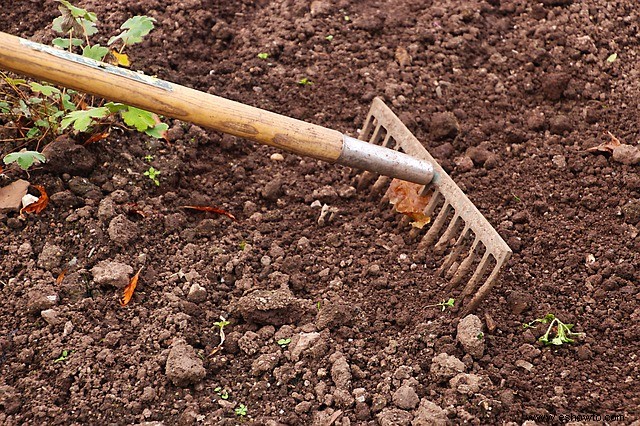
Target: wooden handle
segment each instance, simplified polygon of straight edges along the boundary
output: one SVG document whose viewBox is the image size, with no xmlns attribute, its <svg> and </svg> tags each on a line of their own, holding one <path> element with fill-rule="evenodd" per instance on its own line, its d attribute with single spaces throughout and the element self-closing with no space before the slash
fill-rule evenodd
<svg viewBox="0 0 640 426">
<path fill-rule="evenodd" d="M 0 32 L 0 68 L 91 94 L 151 111 L 164 116 L 171 117 L 295 153 L 335 163 L 342 151 L 343 133 L 315 125 L 212 95 L 96 61 L 58 49 Z"/>
</svg>

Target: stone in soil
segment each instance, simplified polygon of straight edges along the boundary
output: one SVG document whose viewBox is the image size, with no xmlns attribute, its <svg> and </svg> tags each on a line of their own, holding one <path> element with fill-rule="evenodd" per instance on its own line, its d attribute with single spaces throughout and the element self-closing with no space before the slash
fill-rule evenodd
<svg viewBox="0 0 640 426">
<path fill-rule="evenodd" d="M 129 283 L 130 277 L 133 273 L 133 268 L 126 264 L 119 262 L 109 260 L 105 260 L 94 266 L 91 270 L 95 284 L 102 286 L 111 286 L 120 289 L 126 287 Z"/>
<path fill-rule="evenodd" d="M 457 339 L 463 347 L 466 353 L 477 359 L 481 358 L 484 354 L 485 344 L 482 321 L 475 315 L 471 314 L 459 321 L 457 328 Z"/>
<path fill-rule="evenodd" d="M 138 236 L 138 226 L 127 218 L 125 215 L 121 214 L 111 220 L 108 227 L 108 234 L 111 240 L 118 245 L 122 246 L 126 246 L 133 242 Z"/>
<path fill-rule="evenodd" d="M 433 375 L 437 382 L 442 383 L 447 381 L 455 375 L 464 371 L 465 370 L 465 366 L 463 362 L 454 356 L 442 353 L 433 358 L 430 369 L 431 374 Z"/>
<path fill-rule="evenodd" d="M 458 392 L 458 393 L 466 395 L 473 395 L 479 392 L 481 388 L 483 380 L 483 377 L 475 374 L 460 373 L 453 377 L 449 382 L 450 387 Z"/>
<path fill-rule="evenodd" d="M 448 419 L 445 411 L 439 406 L 433 402 L 425 398 L 423 398 L 420 403 L 419 407 L 416 412 L 413 420 L 410 426 L 446 426 L 448 423 Z"/>
<path fill-rule="evenodd" d="M 443 139 L 452 139 L 456 137 L 460 130 L 460 127 L 454 114 L 449 112 L 442 113 L 437 113 L 432 116 L 430 126 L 430 130 L 433 137 L 438 140 Z"/>
<path fill-rule="evenodd" d="M 333 381 L 337 388 L 342 389 L 349 389 L 351 385 L 352 373 L 349 365 L 346 359 L 343 354 L 336 353 L 331 357 L 336 357 L 331 368 L 331 377 Z"/>
<path fill-rule="evenodd" d="M 316 319 L 316 326 L 319 331 L 325 328 L 333 329 L 342 326 L 348 326 L 351 324 L 353 317 L 353 309 L 352 305 L 339 301 L 330 301 L 332 302 L 325 303 L 318 312 Z"/>
<path fill-rule="evenodd" d="M 623 164 L 629 165 L 633 165 L 640 164 L 640 150 L 637 146 L 633 146 L 625 144 L 621 144 L 620 146 L 616 146 L 613 150 L 613 154 L 612 156 L 613 160 Z"/>
<path fill-rule="evenodd" d="M 47 242 L 44 246 L 38 258 L 38 266 L 46 270 L 50 271 L 60 266 L 63 254 L 63 249 L 59 246 L 55 244 Z"/>
<path fill-rule="evenodd" d="M 21 206 L 22 199 L 27 193 L 30 183 L 24 180 L 20 179 L 4 187 L 0 188 L 0 213 L 6 213 L 12 211 L 19 211 Z"/>
<path fill-rule="evenodd" d="M 257 290 L 247 295 L 240 298 L 234 305 L 233 310 L 243 317 L 247 321 L 259 324 L 270 324 L 276 326 L 280 326 L 286 324 L 295 324 L 312 308 L 307 301 L 296 298 L 288 288 L 281 288 L 276 290 Z"/>
<path fill-rule="evenodd" d="M 406 410 L 411 410 L 415 408 L 418 404 L 420 400 L 415 390 L 412 386 L 407 384 L 403 385 L 394 392 L 392 396 L 392 401 L 398 408 Z"/>
<path fill-rule="evenodd" d="M 380 426 L 410 426 L 414 417 L 412 414 L 404 410 L 392 408 L 385 408 L 376 416 L 376 420 Z"/>
<path fill-rule="evenodd" d="M 175 385 L 183 388 L 200 382 L 206 376 L 206 371 L 203 365 L 203 360 L 197 356 L 195 350 L 192 346 L 187 344 L 185 340 L 181 339 L 176 339 L 171 346 L 165 368 L 165 373 L 170 381 Z"/>
<path fill-rule="evenodd" d="M 252 363 L 251 368 L 251 374 L 254 376 L 259 376 L 265 373 L 270 373 L 277 366 L 281 356 L 280 351 L 275 353 L 270 353 L 261 355 Z"/>
<path fill-rule="evenodd" d="M 76 144 L 74 140 L 65 135 L 63 135 L 47 145 L 41 152 L 47 159 L 44 166 L 47 170 L 53 173 L 60 174 L 67 173 L 73 175 L 86 175 L 90 173 L 96 165 L 96 156 L 81 145 Z"/>
</svg>

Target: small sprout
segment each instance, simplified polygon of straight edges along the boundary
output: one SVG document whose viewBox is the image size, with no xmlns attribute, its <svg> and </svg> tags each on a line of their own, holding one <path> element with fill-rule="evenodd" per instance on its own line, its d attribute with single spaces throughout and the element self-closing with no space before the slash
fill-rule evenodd
<svg viewBox="0 0 640 426">
<path fill-rule="evenodd" d="M 536 319 L 528 323 L 523 323 L 523 329 L 535 328 L 538 323 L 543 324 L 549 324 L 545 334 L 537 340 L 547 346 L 560 346 L 565 343 L 569 344 L 575 342 L 574 338 L 581 338 L 585 336 L 585 333 L 580 333 L 572 332 L 573 324 L 565 324 L 553 314 L 548 314 L 541 318 Z"/>
<path fill-rule="evenodd" d="M 70 350 L 63 350 L 60 357 L 59 357 L 52 362 L 56 363 L 61 362 L 67 360 L 71 352 Z"/>
<path fill-rule="evenodd" d="M 332 35 L 328 35 L 324 38 L 328 41 L 332 41 L 334 38 L 334 36 Z"/>
<path fill-rule="evenodd" d="M 256 56 L 260 59 L 265 60 L 269 57 L 269 54 L 267 53 L 260 53 Z"/>
<path fill-rule="evenodd" d="M 234 413 L 239 417 L 245 417 L 247 414 L 247 406 L 243 404 L 240 404 L 239 407 L 235 408 Z"/>
<path fill-rule="evenodd" d="M 429 307 L 441 307 L 441 310 L 444 311 L 448 308 L 450 308 L 454 306 L 455 300 L 454 298 L 450 298 L 447 300 L 443 300 L 442 302 L 435 304 L 426 306 Z"/>
<path fill-rule="evenodd" d="M 317 301 L 316 305 L 317 311 L 320 311 L 322 306 L 322 302 L 321 301 Z"/>
<path fill-rule="evenodd" d="M 216 387 L 214 390 L 214 391 L 220 398 L 224 400 L 228 400 L 229 396 L 229 394 L 226 390 L 221 387 Z"/>
<path fill-rule="evenodd" d="M 226 320 L 223 316 L 220 316 L 220 321 L 217 321 L 213 323 L 214 327 L 218 327 L 219 329 L 219 333 L 220 341 L 216 347 L 212 352 L 210 355 L 211 356 L 215 355 L 218 351 L 220 351 L 225 341 L 226 337 L 224 331 L 224 327 L 230 325 L 230 322 Z"/>
<path fill-rule="evenodd" d="M 143 157 L 145 161 L 149 162 L 153 161 L 154 157 L 153 155 L 149 154 L 144 157 Z"/>
<path fill-rule="evenodd" d="M 286 348 L 291 342 L 291 338 L 282 338 L 284 339 L 279 339 L 277 342 L 277 344 L 283 348 Z"/>
<path fill-rule="evenodd" d="M 347 15 L 345 15 L 344 18 L 345 21 L 349 22 L 351 20 L 349 16 Z"/>
<path fill-rule="evenodd" d="M 606 60 L 607 63 L 612 63 L 616 61 L 618 56 L 618 54 L 616 53 L 614 53 L 610 55 Z"/>
<path fill-rule="evenodd" d="M 477 335 L 477 339 L 480 340 L 482 340 L 484 338 L 484 334 L 483 332 L 479 332 Z"/>
<path fill-rule="evenodd" d="M 143 173 L 145 176 L 149 177 L 150 180 L 153 181 L 156 186 L 160 186 L 159 177 L 161 173 L 160 171 L 151 166 L 148 170 Z"/>
<path fill-rule="evenodd" d="M 7 165 L 16 162 L 25 172 L 35 163 L 45 163 L 46 159 L 44 155 L 38 152 L 34 151 L 23 151 L 21 152 L 16 152 L 8 154 L 4 157 L 3 162 Z"/>
<path fill-rule="evenodd" d="M 239 247 L 241 251 L 244 251 L 246 249 L 247 243 L 245 240 L 243 240 L 239 243 Z"/>
<path fill-rule="evenodd" d="M 521 198 L 518 196 L 514 194 L 513 193 L 514 200 L 518 203 L 522 202 Z"/>
<path fill-rule="evenodd" d="M 309 85 L 313 85 L 314 83 L 306 77 L 304 77 L 298 81 L 298 84 L 304 86 Z"/>
</svg>

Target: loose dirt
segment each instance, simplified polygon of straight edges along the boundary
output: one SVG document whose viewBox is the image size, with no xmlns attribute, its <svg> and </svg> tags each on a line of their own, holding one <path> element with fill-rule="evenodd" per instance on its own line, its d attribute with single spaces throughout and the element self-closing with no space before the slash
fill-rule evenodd
<svg viewBox="0 0 640 426">
<path fill-rule="evenodd" d="M 418 251 L 390 208 L 355 190 L 356 171 L 285 153 L 274 157 L 275 150 L 169 119 L 169 143 L 121 131 L 85 148 L 64 137 L 50 147 L 51 162 L 27 174 L 6 169 L 0 187 L 20 178 L 45 187 L 52 201 L 42 213 L 20 221 L 17 212 L 0 213 L 0 424 L 136 424 L 387 425 L 478 424 L 558 424 L 562 415 L 616 416 L 608 424 L 639 424 L 640 179 L 637 166 L 586 150 L 610 140 L 609 131 L 624 144 L 638 144 L 638 57 L 640 10 L 633 0 L 451 1 L 300 1 L 79 1 L 99 16 L 102 44 L 130 15 L 147 14 L 158 21 L 148 40 L 130 50 L 134 70 L 355 135 L 374 96 L 382 96 L 514 249 L 514 255 L 477 315 L 460 322 L 452 311 L 429 306 L 453 296 L 434 273 L 440 258 Z M 48 44 L 53 37 L 49 23 L 58 14 L 55 1 L 3 1 L 0 30 Z M 551 312 L 587 336 L 570 345 L 546 349 L 535 342 L 544 329 L 524 330 L 522 324 Z M 138 268 L 143 268 L 132 302 L 121 307 L 122 288 Z M 227 210 L 239 219 L 183 209 L 185 205 L 213 205 Z M 159 187 L 144 175 L 147 154 L 161 174 Z M 324 203 L 331 211 L 318 221 Z M 3 141 L 2 155 L 15 145 Z"/>
</svg>

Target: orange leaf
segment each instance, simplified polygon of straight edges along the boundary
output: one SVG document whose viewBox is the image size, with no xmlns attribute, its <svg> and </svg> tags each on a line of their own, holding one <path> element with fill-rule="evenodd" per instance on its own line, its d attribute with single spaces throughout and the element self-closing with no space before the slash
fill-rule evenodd
<svg viewBox="0 0 640 426">
<path fill-rule="evenodd" d="M 607 131 L 610 138 L 610 140 L 599 145 L 594 147 L 588 148 L 586 152 L 602 152 L 612 154 L 615 148 L 621 146 L 621 142 L 612 133 Z"/>
<path fill-rule="evenodd" d="M 182 208 L 195 210 L 200 211 L 209 212 L 223 215 L 228 217 L 234 221 L 237 221 L 237 219 L 234 215 L 223 209 L 217 208 L 218 207 L 204 206 L 182 206 Z"/>
<path fill-rule="evenodd" d="M 59 275 L 57 278 L 55 283 L 58 285 L 61 284 L 64 278 L 67 271 L 67 269 L 64 269 Z"/>
<path fill-rule="evenodd" d="M 25 213 L 32 213 L 39 214 L 48 205 L 49 199 L 44 187 L 39 185 L 33 185 L 40 193 L 39 199 L 35 202 L 24 207 L 20 210 L 21 217 Z"/>
<path fill-rule="evenodd" d="M 126 306 L 130 301 L 136 288 L 142 267 L 141 267 L 135 275 L 131 279 L 128 285 L 124 289 L 123 297 L 120 301 L 121 306 Z"/>
<path fill-rule="evenodd" d="M 104 132 L 102 133 L 98 133 L 94 134 L 85 141 L 83 145 L 86 146 L 92 143 L 99 141 L 108 137 L 110 133 L 108 132 Z"/>
<path fill-rule="evenodd" d="M 389 201 L 397 212 L 402 213 L 413 219 L 412 226 L 416 227 L 421 229 L 430 222 L 430 217 L 423 213 L 430 199 L 430 194 L 426 195 L 420 195 L 423 189 L 423 185 L 412 183 L 397 179 L 393 179 L 387 191 L 387 196 L 389 197 Z"/>
</svg>

